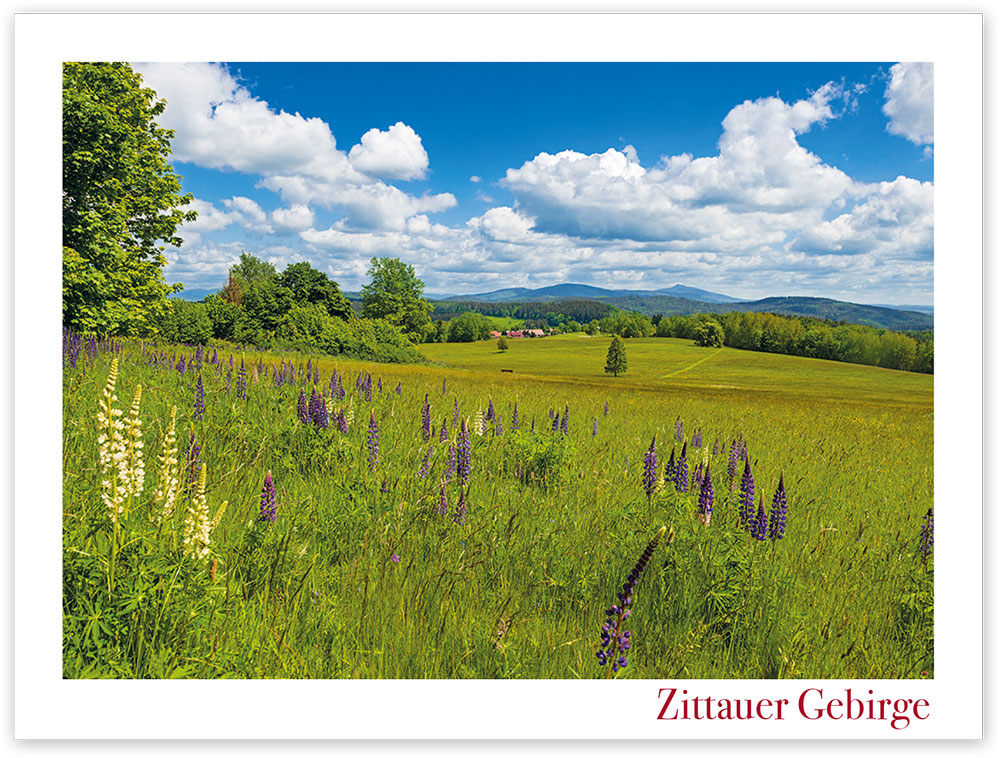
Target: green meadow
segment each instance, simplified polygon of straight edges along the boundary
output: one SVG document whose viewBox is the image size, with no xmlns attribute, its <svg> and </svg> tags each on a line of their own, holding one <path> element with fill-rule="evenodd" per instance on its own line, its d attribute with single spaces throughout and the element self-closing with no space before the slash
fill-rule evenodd
<svg viewBox="0 0 1000 758">
<path fill-rule="evenodd" d="M 675 339 L 625 340 L 629 371 L 616 378 L 603 373 L 608 338 L 570 335 L 513 341 L 503 354 L 494 341 L 420 346 L 428 365 L 385 365 L 294 354 L 205 350 L 199 362 L 192 347 L 125 344 L 118 353 L 100 349 L 64 369 L 64 675 L 68 677 L 203 678 L 917 678 L 933 676 L 933 554 L 920 536 L 933 500 L 933 376 L 787 356 L 703 347 Z M 744 520 L 748 465 L 753 476 L 752 510 L 769 514 L 781 479 L 788 508 L 782 535 L 753 533 Z M 118 456 L 101 453 L 99 410 L 116 357 L 115 401 L 124 425 Z M 599 665 L 603 626 L 610 620 L 616 639 L 628 640 L 624 666 Z M 617 595 L 649 542 L 662 534 L 634 585 L 625 619 Z M 300 420 L 298 403 L 321 395 L 330 426 Z M 699 511 L 698 464 L 714 484 L 710 519 Z M 687 486 L 663 475 L 666 462 L 686 450 Z M 262 492 L 269 471 L 274 485 L 275 520 L 262 519 Z M 177 464 L 171 464 L 169 426 L 174 405 Z M 468 430 L 469 472 L 462 474 L 463 422 Z M 199 376 L 204 389 L 204 414 L 194 412 Z M 143 487 L 134 486 L 137 459 L 143 460 Z"/>
</svg>

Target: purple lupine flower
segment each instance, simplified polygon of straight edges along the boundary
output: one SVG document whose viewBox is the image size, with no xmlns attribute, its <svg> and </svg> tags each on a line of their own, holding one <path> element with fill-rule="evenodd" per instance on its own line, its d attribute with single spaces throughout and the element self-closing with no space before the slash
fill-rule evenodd
<svg viewBox="0 0 1000 758">
<path fill-rule="evenodd" d="M 692 487 L 700 487 L 702 479 L 702 468 L 701 463 L 697 463 L 692 473 L 692 480 L 693 484 Z"/>
<path fill-rule="evenodd" d="M 203 417 L 206 409 L 205 404 L 205 396 L 202 376 L 199 372 L 198 381 L 195 390 L 195 395 L 193 409 L 193 420 L 201 420 Z"/>
<path fill-rule="evenodd" d="M 692 439 L 692 443 L 694 447 L 701 447 L 703 438 L 701 429 L 698 429 L 694 434 Z"/>
<path fill-rule="evenodd" d="M 670 457 L 666 465 L 664 472 L 664 482 L 673 482 L 676 475 L 676 466 L 675 449 L 672 447 Z"/>
<path fill-rule="evenodd" d="M 383 385 L 381 377 L 378 379 L 377 389 L 380 394 L 383 392 Z"/>
<path fill-rule="evenodd" d="M 736 442 L 734 440 L 729 450 L 727 474 L 729 479 L 733 484 L 733 488 L 735 491 L 735 481 L 737 466 L 738 452 Z"/>
<path fill-rule="evenodd" d="M 457 468 L 457 461 L 456 446 L 452 443 L 449 447 L 449 450 L 445 473 L 445 479 L 450 480 L 455 476 Z"/>
<path fill-rule="evenodd" d="M 601 631 L 601 647 L 596 655 L 599 665 L 603 666 L 611 662 L 609 676 L 628 665 L 628 656 L 633 640 L 630 631 L 624 629 L 624 625 L 630 616 L 634 591 L 643 571 L 651 559 L 659 542 L 666 531 L 666 527 L 661 527 L 647 546 L 627 577 L 620 592 L 617 593 L 618 603 L 605 610 L 606 619 Z"/>
<path fill-rule="evenodd" d="M 399 563 L 401 559 L 401 557 L 397 554 L 393 554 L 390 559 L 393 563 Z"/>
<path fill-rule="evenodd" d="M 459 498 L 453 518 L 454 523 L 461 525 L 463 525 L 465 521 L 466 511 L 466 492 L 464 486 L 460 490 Z"/>
<path fill-rule="evenodd" d="M 300 390 L 300 393 L 297 404 L 297 412 L 300 423 L 307 424 L 311 423 L 311 416 L 309 412 L 309 406 L 304 393 L 304 390 Z"/>
<path fill-rule="evenodd" d="M 930 507 L 926 513 L 922 523 L 919 544 L 919 550 L 922 561 L 925 565 L 933 550 L 934 538 L 934 520 L 933 507 Z"/>
<path fill-rule="evenodd" d="M 176 369 L 180 375 L 184 375 L 186 372 L 186 363 L 183 354 L 178 360 L 176 365 Z"/>
<path fill-rule="evenodd" d="M 494 436 L 503 436 L 503 431 L 502 419 L 499 413 L 496 413 L 494 420 Z"/>
<path fill-rule="evenodd" d="M 337 427 L 339 432 L 343 434 L 347 434 L 349 430 L 345 411 L 342 408 L 337 415 Z"/>
<path fill-rule="evenodd" d="M 609 409 L 609 404 L 606 400 L 604 407 L 604 414 L 606 417 L 609 413 L 610 407 Z"/>
<path fill-rule="evenodd" d="M 90 360 L 95 360 L 97 355 L 98 348 L 96 338 L 93 336 L 91 336 L 87 344 L 87 353 Z"/>
<path fill-rule="evenodd" d="M 592 432 L 592 436 L 596 436 L 598 432 L 598 421 L 596 417 L 595 416 L 593 423 Z"/>
<path fill-rule="evenodd" d="M 488 407 L 487 412 L 485 418 L 486 421 L 491 421 L 495 416 L 495 410 L 492 398 L 490 398 Z"/>
<path fill-rule="evenodd" d="M 271 471 L 269 470 L 266 475 L 260 496 L 260 513 L 259 520 L 274 523 L 277 517 L 276 510 L 277 510 L 276 491 L 273 483 Z"/>
<path fill-rule="evenodd" d="M 749 530 L 754 516 L 754 479 L 751 471 L 749 459 L 747 459 L 745 465 L 740 486 L 740 498 L 739 525 L 743 528 Z"/>
<path fill-rule="evenodd" d="M 549 416 L 550 420 L 555 419 L 555 412 L 553 408 L 549 408 Z"/>
<path fill-rule="evenodd" d="M 771 509 L 769 527 L 769 533 L 771 540 L 783 539 L 786 525 L 787 507 L 787 498 L 782 474 L 779 480 L 779 484 L 774 496 Z"/>
<path fill-rule="evenodd" d="M 560 427 L 560 418 L 558 414 L 554 414 L 552 417 L 552 431 L 558 431 Z"/>
<path fill-rule="evenodd" d="M 569 423 L 568 419 L 569 411 L 568 404 L 567 404 L 564 411 L 560 424 L 560 429 L 564 435 L 569 435 Z"/>
<path fill-rule="evenodd" d="M 193 484 L 198 478 L 202 464 L 200 456 L 200 446 L 196 440 L 195 434 L 193 428 L 190 431 L 188 447 L 185 456 L 185 461 L 187 472 L 187 480 L 188 484 Z"/>
<path fill-rule="evenodd" d="M 329 417 L 324 396 L 321 394 L 317 394 L 315 403 L 310 414 L 313 422 L 317 428 L 325 430 L 329 427 Z"/>
<path fill-rule="evenodd" d="M 712 454 L 713 456 L 719 454 L 719 442 L 718 438 L 716 438 L 713 445 Z"/>
<path fill-rule="evenodd" d="M 688 492 L 688 467 L 686 455 L 687 447 L 686 441 L 682 448 L 681 454 L 677 461 L 675 472 L 675 484 L 677 492 Z"/>
<path fill-rule="evenodd" d="M 469 477 L 471 473 L 471 439 L 466 420 L 462 419 L 461 430 L 458 436 L 457 457 L 457 472 L 464 482 L 468 482 Z"/>
<path fill-rule="evenodd" d="M 218 365 L 219 361 L 218 358 L 217 349 L 213 347 L 213 353 L 211 362 L 215 365 Z"/>
<path fill-rule="evenodd" d="M 761 496 L 756 514 L 752 520 L 750 532 L 752 537 L 760 541 L 766 540 L 768 535 L 768 525 L 767 514 L 764 508 L 763 499 Z"/>
<path fill-rule="evenodd" d="M 454 400 L 453 413 L 453 427 L 458 427 L 460 417 L 459 406 L 457 396 Z"/>
<path fill-rule="evenodd" d="M 643 477 L 643 487 L 648 499 L 651 498 L 655 491 L 657 483 L 657 462 L 656 441 L 654 436 L 648 451 L 646 452 L 644 460 Z"/>
<path fill-rule="evenodd" d="M 373 409 L 370 416 L 370 422 L 368 430 L 368 464 L 371 471 L 377 470 L 379 455 L 379 427 L 374 415 Z"/>
<path fill-rule="evenodd" d="M 401 395 L 402 391 L 401 384 L 401 382 L 398 382 L 396 388 L 395 387 L 395 392 L 397 395 Z"/>
<path fill-rule="evenodd" d="M 244 359 L 241 359 L 241 363 L 237 378 L 237 389 L 236 394 L 237 398 L 244 399 L 248 399 L 247 390 L 247 377 Z"/>
<path fill-rule="evenodd" d="M 447 392 L 447 379 L 446 376 L 443 380 L 442 387 L 442 395 L 446 394 Z"/>
<path fill-rule="evenodd" d="M 305 368 L 306 374 L 307 376 L 311 376 L 312 372 L 312 365 L 311 358 L 307 360 L 306 370 Z"/>
<path fill-rule="evenodd" d="M 446 491 L 445 480 L 441 480 L 440 493 L 438 503 L 438 510 L 440 515 L 446 515 L 448 505 Z"/>
<path fill-rule="evenodd" d="M 430 469 L 430 462 L 434 452 L 435 451 L 432 445 L 423 456 L 422 463 L 417 473 L 417 476 L 422 479 L 426 478 Z"/>
<path fill-rule="evenodd" d="M 446 417 L 442 417 L 439 439 L 440 442 L 444 442 L 447 440 L 448 436 L 447 420 Z"/>
<path fill-rule="evenodd" d="M 431 411 L 428 396 L 426 393 L 421 415 L 421 432 L 423 441 L 427 442 L 430 438 L 432 433 L 431 426 Z"/>
<path fill-rule="evenodd" d="M 706 526 L 710 525 L 714 499 L 714 488 L 711 480 L 710 465 L 706 469 L 701 479 L 698 503 L 698 508 L 699 520 Z"/>
<path fill-rule="evenodd" d="M 679 416 L 678 416 L 675 422 L 675 428 L 674 437 L 678 442 L 682 441 L 684 436 L 683 431 L 683 424 Z"/>
<path fill-rule="evenodd" d="M 383 478 L 381 486 L 380 491 L 382 495 L 388 494 L 390 490 L 387 479 Z"/>
<path fill-rule="evenodd" d="M 519 428 L 519 422 L 518 405 L 515 400 L 515 404 L 512 415 L 511 426 L 512 431 L 517 431 Z"/>
<path fill-rule="evenodd" d="M 234 367 L 234 357 L 231 353 L 228 366 L 231 369 L 235 368 Z"/>
</svg>

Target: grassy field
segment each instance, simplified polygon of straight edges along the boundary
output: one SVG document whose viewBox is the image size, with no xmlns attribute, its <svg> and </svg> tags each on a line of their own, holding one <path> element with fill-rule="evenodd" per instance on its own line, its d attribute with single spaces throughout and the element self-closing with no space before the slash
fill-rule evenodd
<svg viewBox="0 0 1000 758">
<path fill-rule="evenodd" d="M 629 371 L 616 379 L 602 372 L 609 339 L 570 336 L 514 341 L 504 355 L 491 342 L 421 346 L 434 365 L 396 367 L 314 357 L 295 360 L 294 379 L 286 356 L 247 353 L 194 360 L 192 348 L 126 345 L 117 353 L 98 348 L 64 371 L 64 674 L 69 677 L 495 677 L 884 678 L 933 676 L 933 555 L 920 549 L 921 526 L 933 500 L 933 377 L 780 355 L 700 348 L 676 339 L 627 340 Z M 128 494 L 135 468 L 126 425 L 118 456 L 102 472 L 98 413 L 114 358 L 119 366 L 114 404 L 128 423 L 138 384 L 145 478 L 142 491 Z M 781 476 L 787 492 L 787 525 L 780 540 L 751 533 L 742 517 L 747 460 L 754 479 L 753 503 L 768 513 Z M 698 511 L 700 489 L 690 477 L 685 492 L 663 474 L 665 462 L 687 446 L 688 473 L 707 461 L 714 489 L 710 524 Z M 343 411 L 348 431 L 301 422 L 298 407 L 316 388 L 330 412 Z M 626 667 L 599 666 L 603 626 L 610 620 L 612 629 L 629 631 Z M 660 527 L 664 533 L 635 585 L 625 620 L 616 594 Z M 269 471 L 275 488 L 276 520 L 262 520 L 262 491 Z M 177 467 L 170 464 L 168 432 L 171 407 L 176 406 Z M 189 452 L 193 439 L 205 472 L 204 503 Z M 174 513 L 164 510 L 163 484 L 176 478 Z M 463 477 L 462 421 L 468 426 L 469 472 Z M 194 413 L 199 376 L 204 386 L 204 414 Z M 246 397 L 241 397 L 240 360 L 246 363 Z M 113 520 L 101 490 L 122 512 Z M 657 455 L 649 479 L 651 441 Z"/>
</svg>

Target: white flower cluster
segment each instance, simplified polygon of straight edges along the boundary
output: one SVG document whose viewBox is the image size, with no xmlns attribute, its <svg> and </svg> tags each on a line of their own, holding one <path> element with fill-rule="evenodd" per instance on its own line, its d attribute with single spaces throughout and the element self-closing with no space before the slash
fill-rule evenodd
<svg viewBox="0 0 1000 758">
<path fill-rule="evenodd" d="M 121 419 L 122 411 L 114 406 L 117 401 L 115 390 L 118 373 L 118 357 L 112 360 L 111 367 L 97 415 L 99 433 L 97 439 L 101 477 L 102 500 L 109 511 L 112 524 L 123 511 L 125 495 L 124 488 L 118 485 L 127 475 L 126 445 L 123 433 L 125 426 Z"/>
<path fill-rule="evenodd" d="M 184 522 L 184 530 L 183 541 L 185 554 L 190 556 L 197 560 L 203 560 L 208 557 L 209 551 L 211 525 L 205 492 L 206 478 L 206 470 L 205 465 L 201 464 L 195 491 L 190 500 L 189 507 Z"/>
<path fill-rule="evenodd" d="M 352 425 L 354 421 L 355 415 L 354 410 L 353 403 L 349 403 L 346 407 L 345 412 L 345 418 L 348 425 Z"/>
<path fill-rule="evenodd" d="M 478 436 L 483 436 L 485 429 L 484 412 L 480 409 L 475 413 L 473 424 L 473 432 Z"/>
<path fill-rule="evenodd" d="M 142 389 L 142 384 L 137 386 L 129 415 L 125 422 L 125 436 L 127 445 L 124 468 L 122 472 L 122 489 L 124 498 L 140 495 L 143 491 L 145 470 L 143 452 L 144 444 L 142 440 L 141 421 L 139 414 Z"/>
<path fill-rule="evenodd" d="M 707 444 L 703 447 L 703 457 L 702 466 L 703 470 L 707 470 L 710 460 L 710 450 Z"/>
<path fill-rule="evenodd" d="M 177 406 L 172 406 L 170 420 L 159 458 L 159 485 L 153 496 L 154 503 L 160 506 L 159 512 L 155 516 L 157 523 L 164 521 L 171 521 L 174 516 L 174 511 L 180 483 L 177 453 L 176 420 Z"/>
</svg>

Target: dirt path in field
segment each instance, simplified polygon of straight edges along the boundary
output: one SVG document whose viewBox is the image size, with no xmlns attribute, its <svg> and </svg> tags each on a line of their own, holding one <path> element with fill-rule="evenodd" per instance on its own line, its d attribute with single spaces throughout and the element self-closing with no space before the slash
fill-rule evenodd
<svg viewBox="0 0 1000 758">
<path fill-rule="evenodd" d="M 723 351 L 720 349 L 716 349 L 709 355 L 687 366 L 661 376 L 660 378 L 667 378 L 689 370 L 711 359 Z"/>
</svg>

